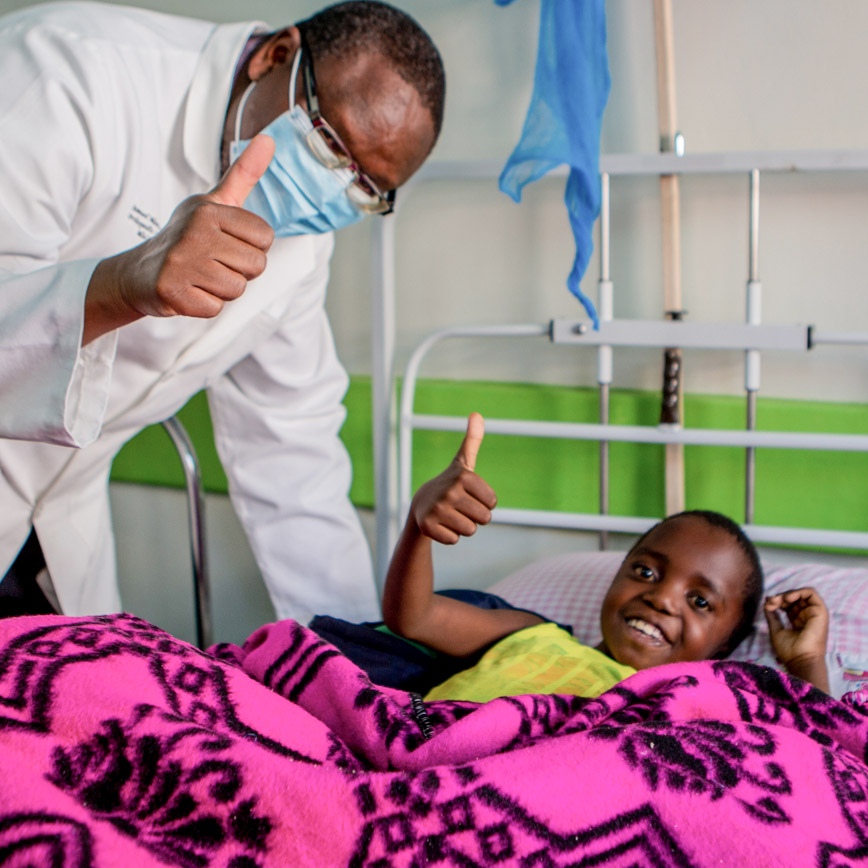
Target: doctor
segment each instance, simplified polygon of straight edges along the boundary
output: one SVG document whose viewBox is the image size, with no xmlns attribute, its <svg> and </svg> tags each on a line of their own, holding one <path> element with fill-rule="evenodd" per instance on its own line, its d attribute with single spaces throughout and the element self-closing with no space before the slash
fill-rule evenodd
<svg viewBox="0 0 868 868">
<path fill-rule="evenodd" d="M 336 356 L 323 304 L 334 231 L 369 214 L 388 214 L 397 188 L 417 170 L 436 142 L 443 116 L 444 74 L 438 51 L 412 18 L 386 4 L 361 0 L 333 5 L 303 22 L 276 32 L 259 23 L 220 25 L 109 4 L 74 2 L 39 5 L 0 18 L 0 468 L 0 615 L 55 608 L 73 616 L 119 610 L 107 482 L 113 455 L 139 429 L 173 415 L 194 393 L 207 388 L 218 448 L 236 507 L 279 616 L 306 620 L 319 611 L 357 621 L 376 617 L 379 611 L 366 541 L 348 496 L 351 468 L 339 438 L 347 377 Z"/>
</svg>

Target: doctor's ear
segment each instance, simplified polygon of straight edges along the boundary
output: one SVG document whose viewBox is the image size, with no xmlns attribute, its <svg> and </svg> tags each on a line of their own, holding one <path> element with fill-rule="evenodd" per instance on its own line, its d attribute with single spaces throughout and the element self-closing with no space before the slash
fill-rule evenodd
<svg viewBox="0 0 868 868">
<path fill-rule="evenodd" d="M 248 66 L 248 76 L 252 81 L 256 81 L 273 69 L 291 63 L 300 44 L 301 40 L 299 29 L 293 26 L 277 32 L 268 37 L 259 45 L 251 56 Z"/>
</svg>

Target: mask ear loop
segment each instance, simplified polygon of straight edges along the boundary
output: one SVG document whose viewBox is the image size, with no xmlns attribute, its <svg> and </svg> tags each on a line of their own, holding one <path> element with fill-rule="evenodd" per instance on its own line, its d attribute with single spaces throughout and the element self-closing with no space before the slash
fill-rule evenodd
<svg viewBox="0 0 868 868">
<path fill-rule="evenodd" d="M 243 93 L 238 105 L 236 113 L 234 133 L 234 138 L 236 142 L 241 142 L 241 125 L 244 108 L 249 97 L 258 82 L 252 80 Z M 300 65 L 301 55 L 301 48 L 299 47 L 296 52 L 294 59 L 290 77 L 288 98 L 289 104 L 288 110 L 292 111 L 295 106 L 295 86 Z"/>
<path fill-rule="evenodd" d="M 238 105 L 236 113 L 234 135 L 235 142 L 241 142 L 241 137 L 240 132 L 241 126 L 241 122 L 244 108 L 249 97 L 256 84 L 255 80 L 251 82 L 245 90 Z"/>
<path fill-rule="evenodd" d="M 302 50 L 299 45 L 294 58 L 291 72 L 289 86 L 288 101 L 289 111 L 293 110 L 295 106 L 296 83 L 302 54 Z"/>
</svg>

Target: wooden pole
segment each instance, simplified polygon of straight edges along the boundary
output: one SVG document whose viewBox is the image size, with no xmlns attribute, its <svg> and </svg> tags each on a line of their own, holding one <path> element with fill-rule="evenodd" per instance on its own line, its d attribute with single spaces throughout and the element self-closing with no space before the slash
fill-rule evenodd
<svg viewBox="0 0 868 868">
<path fill-rule="evenodd" d="M 673 30 L 671 0 L 654 0 L 655 39 L 657 59 L 658 126 L 661 152 L 675 152 L 678 134 L 677 123 Z M 660 177 L 664 313 L 668 319 L 680 319 L 682 315 L 680 208 L 679 176 L 675 175 L 664 175 Z M 682 360 L 680 348 L 668 348 L 664 351 L 662 399 L 660 423 L 680 427 L 682 421 Z M 665 448 L 665 514 L 669 515 L 684 510 L 684 457 L 683 446 L 679 444 L 667 444 Z"/>
</svg>

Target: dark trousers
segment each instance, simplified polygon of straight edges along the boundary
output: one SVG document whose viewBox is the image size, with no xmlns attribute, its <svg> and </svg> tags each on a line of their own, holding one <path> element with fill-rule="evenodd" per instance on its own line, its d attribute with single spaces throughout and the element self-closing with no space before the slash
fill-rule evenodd
<svg viewBox="0 0 868 868">
<path fill-rule="evenodd" d="M 0 618 L 38 614 L 57 614 L 37 583 L 36 576 L 45 566 L 45 560 L 35 530 L 31 530 L 30 535 L 11 566 L 0 582 Z"/>
</svg>

